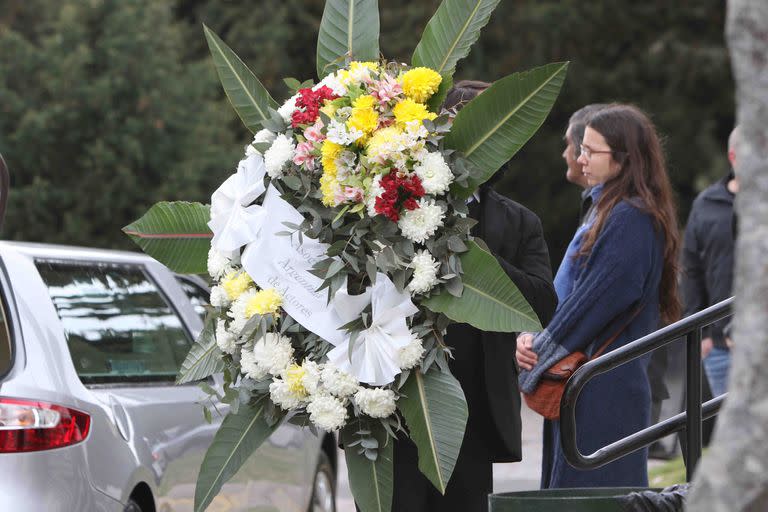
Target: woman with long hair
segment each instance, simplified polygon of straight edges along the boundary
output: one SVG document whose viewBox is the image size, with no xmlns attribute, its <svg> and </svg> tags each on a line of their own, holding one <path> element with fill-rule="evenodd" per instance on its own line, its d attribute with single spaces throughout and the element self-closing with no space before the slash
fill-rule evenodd
<svg viewBox="0 0 768 512">
<path fill-rule="evenodd" d="M 651 121 L 642 111 L 633 106 L 613 104 L 594 114 L 587 124 L 578 159 L 591 190 L 594 207 L 571 241 L 554 281 L 560 303 L 549 326 L 535 336 L 526 333 L 518 337 L 516 357 L 521 368 L 520 382 L 523 392 L 533 392 L 544 372 L 565 356 L 578 350 L 591 354 L 613 337 L 606 353 L 639 338 L 678 318 L 681 308 L 677 292 L 677 260 L 680 243 L 674 199 L 659 138 Z M 646 356 L 595 378 L 584 388 L 576 405 L 577 443 L 582 452 L 589 453 L 648 426 L 650 413 L 650 390 L 646 370 L 648 360 Z M 647 449 L 635 452 L 598 469 L 578 470 L 568 465 L 562 453 L 559 422 L 545 420 L 541 488 L 624 486 L 647 486 Z"/>
</svg>

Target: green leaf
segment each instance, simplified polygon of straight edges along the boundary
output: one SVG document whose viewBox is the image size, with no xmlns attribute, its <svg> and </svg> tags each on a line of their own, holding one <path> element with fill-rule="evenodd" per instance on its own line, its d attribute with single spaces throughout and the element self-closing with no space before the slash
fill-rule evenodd
<svg viewBox="0 0 768 512">
<path fill-rule="evenodd" d="M 181 384 L 207 378 L 209 376 L 223 371 L 225 366 L 215 339 L 215 315 L 209 314 L 206 318 L 204 327 L 194 344 L 193 344 L 182 365 L 177 380 L 177 384 Z"/>
<path fill-rule="evenodd" d="M 434 369 L 424 374 L 414 370 L 402 390 L 403 396 L 398 401 L 398 407 L 405 419 L 411 438 L 418 448 L 418 465 L 420 470 L 442 494 L 444 494 L 458 457 L 464 435 L 468 414 L 467 404 L 461 386 L 452 375 Z"/>
<path fill-rule="evenodd" d="M 458 298 L 443 290 L 423 300 L 422 304 L 434 312 L 443 313 L 456 322 L 468 323 L 477 328 L 486 331 L 511 332 L 540 331 L 542 327 L 535 313 L 515 284 L 510 279 L 494 256 L 482 249 L 477 243 L 471 241 L 467 243 L 469 250 L 460 256 L 463 273 L 461 278 L 464 286 L 463 293 Z"/>
<path fill-rule="evenodd" d="M 442 80 L 437 90 L 427 102 L 428 109 L 432 112 L 439 113 L 443 103 L 444 102 L 448 92 L 453 85 L 453 80 L 451 76 L 443 74 L 442 76 Z"/>
<path fill-rule="evenodd" d="M 471 47 L 478 38 L 481 30 L 487 23 L 499 0 L 444 0 L 427 25 L 421 39 L 416 48 L 412 57 L 412 65 L 429 67 L 442 75 L 452 76 L 458 61 L 468 55 Z"/>
<path fill-rule="evenodd" d="M 195 512 L 203 512 L 219 492 L 222 486 L 226 482 L 236 473 L 251 454 L 276 430 L 280 423 L 269 426 L 264 417 L 265 403 L 256 406 L 242 405 L 237 414 L 228 414 L 222 423 L 204 457 L 198 477 L 195 491 L 194 506 Z"/>
<path fill-rule="evenodd" d="M 123 231 L 146 253 L 167 266 L 173 271 L 181 273 L 207 273 L 207 261 L 212 235 L 207 223 L 210 219 L 210 206 L 197 203 L 178 201 L 176 202 L 159 202 L 154 205 L 139 219 L 124 227 Z"/>
<path fill-rule="evenodd" d="M 350 487 L 356 503 L 361 512 L 390 512 L 392 504 L 393 488 L 393 440 L 386 440 L 386 433 L 379 441 L 376 460 L 372 462 L 364 453 L 358 453 L 358 447 L 345 443 L 344 448 Z M 350 435 L 350 443 L 354 442 Z M 385 439 L 388 443 L 384 444 Z"/>
<path fill-rule="evenodd" d="M 568 62 L 545 65 L 526 72 L 513 74 L 497 81 L 488 89 L 466 104 L 456 116 L 451 130 L 444 140 L 446 147 L 460 151 L 480 172 L 480 176 L 472 176 L 466 189 L 455 185 L 451 191 L 459 197 L 466 198 L 481 184 L 487 180 L 505 163 L 534 135 L 549 113 L 558 95 L 566 75 Z"/>
<path fill-rule="evenodd" d="M 379 61 L 379 23 L 378 0 L 326 0 L 318 37 L 316 62 L 318 78 L 322 78 L 345 65 L 346 59 L 362 61 Z"/>
<path fill-rule="evenodd" d="M 278 105 L 258 79 L 229 47 L 212 31 L 204 24 L 204 32 L 221 82 L 227 97 L 244 124 L 251 132 L 256 133 L 260 128 L 260 121 L 270 119 L 268 107 L 277 108 Z"/>
</svg>

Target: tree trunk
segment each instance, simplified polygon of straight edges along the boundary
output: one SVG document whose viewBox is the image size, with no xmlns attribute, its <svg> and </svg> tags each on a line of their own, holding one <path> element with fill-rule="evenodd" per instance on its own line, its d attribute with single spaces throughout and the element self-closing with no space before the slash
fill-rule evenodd
<svg viewBox="0 0 768 512">
<path fill-rule="evenodd" d="M 697 471 L 687 509 L 691 511 L 763 512 L 768 510 L 768 3 L 764 0 L 728 0 L 726 33 L 736 85 L 737 120 L 741 128 L 742 142 L 737 151 L 740 182 L 740 189 L 736 203 L 739 220 L 739 232 L 736 249 L 734 343 L 731 365 L 728 398 L 721 412 L 713 443 Z"/>
</svg>

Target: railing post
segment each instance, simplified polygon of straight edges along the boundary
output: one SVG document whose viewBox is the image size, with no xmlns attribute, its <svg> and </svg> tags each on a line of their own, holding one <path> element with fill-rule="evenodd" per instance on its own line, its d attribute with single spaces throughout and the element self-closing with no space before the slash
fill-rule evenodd
<svg viewBox="0 0 768 512">
<path fill-rule="evenodd" d="M 686 445 L 686 480 L 691 481 L 702 451 L 702 398 L 701 327 L 697 327 L 687 334 L 686 381 L 686 420 L 685 435 L 687 440 Z"/>
</svg>

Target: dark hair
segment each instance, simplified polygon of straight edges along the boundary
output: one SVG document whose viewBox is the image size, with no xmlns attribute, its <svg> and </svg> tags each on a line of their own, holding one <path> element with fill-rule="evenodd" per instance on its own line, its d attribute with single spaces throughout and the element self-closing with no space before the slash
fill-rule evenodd
<svg viewBox="0 0 768 512">
<path fill-rule="evenodd" d="M 574 153 L 574 158 L 578 158 L 586 127 L 590 119 L 594 114 L 607 107 L 609 104 L 599 103 L 588 105 L 578 110 L 571 115 L 568 125 L 570 129 L 569 136 L 569 142 L 571 143 Z"/>
<path fill-rule="evenodd" d="M 492 85 L 486 82 L 473 80 L 460 80 L 453 85 L 449 90 L 443 103 L 442 107 L 447 110 L 459 111 L 466 104 L 487 88 Z"/>
<path fill-rule="evenodd" d="M 660 304 L 662 319 L 665 323 L 672 323 L 680 317 L 681 306 L 677 288 L 678 261 L 680 241 L 675 202 L 660 141 L 653 124 L 645 113 L 632 105 L 612 104 L 594 114 L 586 125 L 601 134 L 613 152 L 614 158 L 621 166 L 618 175 L 605 183 L 603 191 L 596 205 L 596 220 L 590 229 L 586 232 L 578 256 L 585 256 L 590 253 L 613 208 L 622 200 L 629 199 L 635 205 L 652 216 L 655 229 L 664 239 L 663 267 L 660 286 Z M 622 156 L 616 160 L 615 155 Z"/>
</svg>

